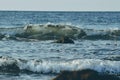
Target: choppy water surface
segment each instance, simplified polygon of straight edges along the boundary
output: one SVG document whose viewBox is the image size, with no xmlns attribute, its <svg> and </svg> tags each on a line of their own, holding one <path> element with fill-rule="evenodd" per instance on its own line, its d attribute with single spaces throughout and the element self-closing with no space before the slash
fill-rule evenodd
<svg viewBox="0 0 120 80">
<path fill-rule="evenodd" d="M 96 71 L 103 72 L 108 72 L 111 74 L 116 74 L 120 75 L 120 40 L 120 31 L 119 27 L 120 23 L 120 13 L 118 12 L 15 12 L 1 11 L 0 14 L 0 79 L 3 80 L 50 80 L 56 76 L 60 71 L 67 70 L 79 70 L 88 68 L 98 70 Z M 62 35 L 66 35 L 72 38 L 75 42 L 75 44 L 64 44 L 52 43 L 55 39 L 59 38 Z"/>
</svg>

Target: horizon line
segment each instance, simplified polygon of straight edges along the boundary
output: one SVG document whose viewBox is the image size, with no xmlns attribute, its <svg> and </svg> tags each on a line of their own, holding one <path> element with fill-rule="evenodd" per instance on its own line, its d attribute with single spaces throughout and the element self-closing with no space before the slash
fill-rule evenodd
<svg viewBox="0 0 120 80">
<path fill-rule="evenodd" d="M 1 11 L 19 11 L 17 12 L 22 11 L 29 12 L 29 11 L 42 12 L 120 12 L 120 10 L 0 10 Z"/>
</svg>

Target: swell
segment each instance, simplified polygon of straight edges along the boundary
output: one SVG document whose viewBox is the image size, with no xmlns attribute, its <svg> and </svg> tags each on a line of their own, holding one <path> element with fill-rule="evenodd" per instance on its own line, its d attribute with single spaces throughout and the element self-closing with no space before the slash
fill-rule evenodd
<svg viewBox="0 0 120 80">
<path fill-rule="evenodd" d="M 120 75 L 120 61 L 111 61 L 107 60 L 91 59 L 78 59 L 70 60 L 62 61 L 58 61 L 42 60 L 41 59 L 37 60 L 35 59 L 29 60 L 14 58 L 10 57 L 2 56 L 0 58 L 0 72 L 4 73 L 8 72 L 6 73 L 18 73 L 22 72 L 29 73 L 29 72 L 34 73 L 39 73 L 48 74 L 50 73 L 54 74 L 59 73 L 62 71 L 66 71 L 64 70 L 70 71 L 86 69 L 92 69 L 98 71 L 98 72 L 107 73 L 118 75 Z"/>
<path fill-rule="evenodd" d="M 85 31 L 87 35 L 83 37 L 83 39 L 94 40 L 120 40 L 120 30 L 118 29 L 112 29 L 102 30 L 88 29 L 84 29 L 84 31 Z"/>
<path fill-rule="evenodd" d="M 42 25 L 32 24 L 30 25 L 26 25 L 25 27 L 13 28 L 0 28 L 0 39 L 3 40 L 9 39 L 16 40 L 22 40 L 20 41 L 27 40 L 49 40 L 60 39 L 58 38 L 66 36 L 69 37 L 73 39 L 79 39 L 94 40 L 120 40 L 120 31 L 119 29 L 113 30 L 115 29 L 111 30 L 112 29 L 105 30 L 101 30 L 89 29 L 85 29 L 77 27 L 70 25 L 53 24 L 48 24 Z"/>
</svg>

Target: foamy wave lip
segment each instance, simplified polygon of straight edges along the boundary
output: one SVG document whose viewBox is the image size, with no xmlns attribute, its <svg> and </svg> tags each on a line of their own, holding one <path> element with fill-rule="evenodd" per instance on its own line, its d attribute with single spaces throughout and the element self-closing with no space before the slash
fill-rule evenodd
<svg viewBox="0 0 120 80">
<path fill-rule="evenodd" d="M 115 40 L 120 40 L 120 30 L 119 28 L 115 28 L 102 30 L 91 29 L 87 29 L 81 28 L 77 26 L 64 24 L 58 24 L 49 23 L 45 24 L 29 24 L 23 27 L 7 28 L 0 28 L 0 39 L 2 40 L 3 38 L 7 39 L 20 40 L 22 41 L 27 40 L 29 41 L 29 39 L 42 40 L 53 40 L 61 38 L 59 37 L 67 36 L 73 39 L 81 39 L 96 40 L 112 40 L 117 39 Z M 6 37 L 6 35 L 9 35 L 9 37 Z"/>
<path fill-rule="evenodd" d="M 42 73 L 58 73 L 64 70 L 68 70 L 71 71 L 76 70 L 89 69 L 87 68 L 91 69 L 96 70 L 99 72 L 107 72 L 113 74 L 120 74 L 120 61 L 113 61 L 105 60 L 89 59 L 79 59 L 75 60 L 61 61 L 54 61 L 38 60 L 27 60 L 15 59 L 11 58 L 7 57 L 9 58 L 0 58 L 0 66 L 4 65 L 8 66 L 6 65 L 10 65 L 16 63 L 16 66 L 19 67 L 19 68 L 21 71 L 25 70 L 33 72 Z"/>
<path fill-rule="evenodd" d="M 84 31 L 80 28 L 76 27 L 72 25 L 55 24 L 49 23 L 48 25 L 48 23 L 46 24 L 29 24 L 24 27 L 19 28 L 15 27 L 17 28 L 1 28 L 0 31 L 1 31 L 0 33 L 5 34 L 6 36 L 6 34 L 10 35 L 10 38 L 18 40 L 17 39 L 17 37 L 29 39 L 33 39 L 44 40 L 52 40 L 57 39 L 63 36 L 67 36 L 71 38 L 80 38 L 85 35 L 86 35 Z"/>
</svg>

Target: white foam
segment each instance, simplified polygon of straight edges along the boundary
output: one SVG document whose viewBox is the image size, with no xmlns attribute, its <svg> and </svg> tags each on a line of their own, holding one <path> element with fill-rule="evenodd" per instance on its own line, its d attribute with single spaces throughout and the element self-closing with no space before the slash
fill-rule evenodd
<svg viewBox="0 0 120 80">
<path fill-rule="evenodd" d="M 5 65 L 7 65 L 12 64 L 16 62 L 14 59 L 6 57 L 2 57 L 1 59 L 0 57 L 0 66 Z"/>
<path fill-rule="evenodd" d="M 5 65 L 14 64 L 12 63 L 17 63 L 17 66 L 22 70 L 28 70 L 34 72 L 50 73 L 58 73 L 64 70 L 68 70 L 72 71 L 74 70 L 89 69 L 87 68 L 96 70 L 98 71 L 101 72 L 106 72 L 119 74 L 120 72 L 120 61 L 112 61 L 106 60 L 90 59 L 79 59 L 75 60 L 61 61 L 51 61 L 41 60 L 43 61 L 39 60 L 22 60 L 5 57 L 1 57 L 3 58 L 0 58 L 0 66 Z"/>
<path fill-rule="evenodd" d="M 76 27 L 71 25 L 65 25 L 57 24 L 53 24 L 49 23 L 51 24 L 40 25 L 42 24 L 35 24 L 27 25 L 24 27 L 24 31 L 29 34 L 31 34 L 31 37 L 34 38 L 40 38 L 40 35 L 42 37 L 43 36 L 48 37 L 49 40 L 50 36 L 52 39 L 55 35 L 56 37 L 65 36 L 72 37 L 76 38 L 80 36 L 79 35 L 81 36 L 80 34 L 82 34 L 84 33 L 81 28 Z M 85 35 L 82 35 L 82 37 L 83 36 Z M 75 35 L 77 36 L 74 36 Z"/>
<path fill-rule="evenodd" d="M 71 70 L 69 71 L 74 70 L 76 70 L 87 69 L 87 68 L 96 70 L 100 72 L 105 72 L 116 73 L 120 73 L 120 61 L 111 61 L 105 60 L 107 61 L 92 59 L 79 59 L 81 60 L 77 59 L 79 60 L 65 61 L 58 61 L 60 62 L 54 61 L 44 61 L 40 62 L 34 61 L 33 60 L 26 62 L 28 63 L 24 63 L 20 64 L 19 62 L 19 66 L 21 69 L 25 69 L 35 72 L 39 72 L 48 73 L 50 72 L 55 73 L 59 73 L 60 71 L 67 70 Z"/>
</svg>

